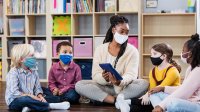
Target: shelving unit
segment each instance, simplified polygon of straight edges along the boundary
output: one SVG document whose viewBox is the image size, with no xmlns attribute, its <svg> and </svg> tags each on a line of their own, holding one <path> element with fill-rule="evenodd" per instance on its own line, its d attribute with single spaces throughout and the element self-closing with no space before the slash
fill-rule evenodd
<svg viewBox="0 0 200 112">
<path fill-rule="evenodd" d="M 74 12 L 73 8 L 75 8 L 73 4 L 75 0 L 71 0 L 71 12 L 63 13 L 60 12 L 55 14 L 54 9 L 53 0 L 47 1 L 45 2 L 46 8 L 46 13 L 29 13 L 27 5 L 25 7 L 25 14 L 18 13 L 20 14 L 13 14 L 7 13 L 7 7 L 6 2 L 9 0 L 4 0 L 5 5 L 4 6 L 4 19 L 6 24 L 4 26 L 5 30 L 5 34 L 4 34 L 2 39 L 3 57 L 2 55 L 3 65 L 3 78 L 4 82 L 7 73 L 10 69 L 9 66 L 11 62 L 11 59 L 8 54 L 9 50 L 8 49 L 8 41 L 13 40 L 23 40 L 24 43 L 31 43 L 31 40 L 45 40 L 47 48 L 46 53 L 46 57 L 37 58 L 39 66 L 40 64 L 39 70 L 40 78 L 42 82 L 47 82 L 48 73 L 53 62 L 57 62 L 58 58 L 55 53 L 53 49 L 53 44 L 55 40 L 67 40 L 71 42 L 74 46 L 79 43 L 74 43 L 74 39 L 79 38 L 77 39 L 92 38 L 92 53 L 93 55 L 96 46 L 102 44 L 107 31 L 110 26 L 109 20 L 111 16 L 118 14 L 127 17 L 129 20 L 130 32 L 130 36 L 134 36 L 139 37 L 140 28 L 140 7 L 138 7 L 138 10 L 123 12 L 119 12 L 119 3 L 118 5 L 119 0 L 112 0 L 115 5 L 115 10 L 112 12 L 100 12 L 96 11 L 96 7 L 97 0 L 92 0 L 92 12 Z M 71 18 L 70 25 L 70 34 L 60 35 L 55 35 L 53 32 L 53 19 L 58 16 L 68 16 Z M 10 35 L 9 26 L 9 18 L 25 18 L 25 35 L 15 36 Z M 81 56 L 77 56 L 73 58 L 75 62 L 87 62 L 87 61 L 91 62 L 94 56 L 87 56 L 85 57 Z M 28 0 L 24 0 L 26 5 L 28 4 Z M 141 6 L 140 2 L 137 2 L 137 6 Z M 137 40 L 140 41 L 140 38 Z M 136 1 L 138 0 L 133 0 Z"/>
<path fill-rule="evenodd" d="M 47 14 L 48 10 L 46 13 L 38 13 L 40 12 L 35 13 L 29 12 L 28 6 L 25 5 L 25 11 L 22 15 L 22 13 L 15 14 L 11 13 L 8 13 L 7 8 L 9 0 L 4 0 L 4 19 L 5 23 L 4 28 L 4 38 L 2 39 L 3 55 L 2 59 L 3 61 L 3 81 L 5 81 L 6 75 L 10 68 L 11 60 L 10 55 L 10 51 L 12 47 L 9 45 L 13 44 L 22 43 L 27 43 L 31 44 L 31 41 L 34 40 L 45 40 L 49 39 L 47 37 Z M 24 21 L 25 27 L 24 25 L 25 33 L 24 35 L 12 35 L 10 34 L 9 19 L 11 18 L 23 18 L 26 20 Z M 38 64 L 39 76 L 41 80 L 42 81 L 46 81 L 47 77 L 47 65 L 48 57 L 38 57 L 37 60 Z M 22 0 L 26 3 L 24 4 L 28 4 L 29 0 Z M 46 7 L 48 3 L 46 1 L 45 3 Z"/>
<path fill-rule="evenodd" d="M 196 14 L 194 13 L 179 13 L 175 14 L 161 13 L 143 13 L 142 16 L 142 29 L 141 44 L 140 42 L 141 48 L 141 70 L 142 78 L 148 78 L 149 71 L 153 68 L 153 66 L 150 60 L 150 50 L 152 46 L 158 43 L 166 43 L 170 44 L 173 49 L 174 55 L 173 59 L 181 65 L 182 69 L 181 75 L 184 76 L 185 71 L 187 67 L 187 65 L 183 63 L 180 59 L 180 55 L 182 50 L 183 44 L 184 43 L 188 40 L 190 36 L 196 32 Z"/>
</svg>

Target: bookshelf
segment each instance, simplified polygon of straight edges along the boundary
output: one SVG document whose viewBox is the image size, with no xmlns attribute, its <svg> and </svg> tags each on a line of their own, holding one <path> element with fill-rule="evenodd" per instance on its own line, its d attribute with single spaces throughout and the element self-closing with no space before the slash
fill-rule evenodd
<svg viewBox="0 0 200 112">
<path fill-rule="evenodd" d="M 150 70 L 154 67 L 153 66 L 150 60 L 150 50 L 153 45 L 159 43 L 167 43 L 171 45 L 173 49 L 174 55 L 173 59 L 181 65 L 182 69 L 181 75 L 184 76 L 185 71 L 187 67 L 187 65 L 183 63 L 180 59 L 180 55 L 182 50 L 183 45 L 190 37 L 190 36 L 196 32 L 196 14 L 194 13 L 172 13 L 174 14 L 168 13 L 142 13 L 142 17 L 141 42 L 141 67 L 140 65 L 141 70 L 141 74 L 143 74 L 142 78 L 148 78 L 149 70 Z"/>
<path fill-rule="evenodd" d="M 89 51 L 91 53 L 75 53 L 74 61 L 78 63 L 91 63 L 93 58 L 93 54 L 96 46 L 100 45 L 102 43 L 107 31 L 110 26 L 109 19 L 112 16 L 117 14 L 125 16 L 129 19 L 130 32 L 130 36 L 138 37 L 137 38 L 140 42 L 140 27 L 140 22 L 141 18 L 140 13 L 140 0 L 131 0 L 131 2 L 134 2 L 137 7 L 133 10 L 125 11 L 121 11 L 119 7 L 121 7 L 119 3 L 124 0 L 82 0 L 80 1 L 81 5 L 84 1 L 88 4 L 84 4 L 81 9 L 76 9 L 74 4 L 78 4 L 76 0 L 66 0 L 66 5 L 59 5 L 64 3 L 60 0 L 51 0 L 47 2 L 47 0 L 35 0 L 38 2 L 34 3 L 37 4 L 44 2 L 44 6 L 40 10 L 38 6 L 34 8 L 30 9 L 32 0 L 18 0 L 24 2 L 18 5 L 24 7 L 19 9 L 22 11 L 11 11 L 12 4 L 6 3 L 10 0 L 3 0 L 5 4 L 3 9 L 5 22 L 4 26 L 5 32 L 2 39 L 2 57 L 3 69 L 3 81 L 5 81 L 5 78 L 8 71 L 10 69 L 9 66 L 11 62 L 11 59 L 9 55 L 9 47 L 8 49 L 10 43 L 27 43 L 31 44 L 35 41 L 42 41 L 46 43 L 46 55 L 42 57 L 37 57 L 38 64 L 41 65 L 37 68 L 39 68 L 40 79 L 42 82 L 46 82 L 48 77 L 48 73 L 53 62 L 58 62 L 58 58 L 55 52 L 55 46 L 59 41 L 67 40 L 72 43 L 75 48 L 76 45 L 75 51 L 80 51 L 81 44 L 89 43 L 90 47 L 85 47 L 85 52 Z M 14 19 L 23 18 L 24 20 L 24 35 L 11 35 L 10 30 L 9 23 L 9 19 Z M 59 26 L 67 30 L 63 30 L 63 32 L 59 32 L 56 25 L 59 25 L 59 21 L 66 24 Z M 105 4 L 111 7 L 106 9 L 103 5 L 101 11 L 96 9 L 98 9 L 99 5 L 97 5 L 100 1 L 104 6 Z M 56 22 L 55 18 L 60 19 L 60 20 Z M 54 3 L 54 1 L 56 1 L 57 6 Z"/>
</svg>

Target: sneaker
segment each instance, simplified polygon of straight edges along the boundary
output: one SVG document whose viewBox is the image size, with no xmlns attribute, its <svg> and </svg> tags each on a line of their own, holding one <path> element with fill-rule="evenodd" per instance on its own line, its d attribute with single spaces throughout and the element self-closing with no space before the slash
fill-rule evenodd
<svg viewBox="0 0 200 112">
<path fill-rule="evenodd" d="M 90 99 L 86 98 L 88 97 L 81 96 L 79 100 L 79 103 L 87 103 L 85 104 L 90 103 Z"/>
<path fill-rule="evenodd" d="M 30 112 L 32 110 L 30 108 L 26 107 L 25 106 L 22 110 L 22 112 Z"/>
</svg>

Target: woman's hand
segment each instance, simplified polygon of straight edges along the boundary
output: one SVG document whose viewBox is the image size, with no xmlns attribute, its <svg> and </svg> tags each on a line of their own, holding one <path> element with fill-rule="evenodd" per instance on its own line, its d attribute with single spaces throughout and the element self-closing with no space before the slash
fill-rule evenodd
<svg viewBox="0 0 200 112">
<path fill-rule="evenodd" d="M 153 110 L 152 112 L 164 112 L 162 108 L 160 106 L 156 106 Z"/>
<path fill-rule="evenodd" d="M 103 71 L 102 75 L 104 79 L 108 82 L 109 82 L 109 73 L 105 71 Z"/>
<path fill-rule="evenodd" d="M 117 80 L 114 75 L 112 75 L 109 71 L 108 73 L 109 77 L 109 81 L 113 84 L 118 86 L 119 84 L 120 86 L 121 81 Z"/>
<path fill-rule="evenodd" d="M 155 94 L 153 93 L 163 92 L 165 87 L 157 86 L 159 87 L 151 88 L 153 89 L 149 90 L 149 94 Z"/>
</svg>

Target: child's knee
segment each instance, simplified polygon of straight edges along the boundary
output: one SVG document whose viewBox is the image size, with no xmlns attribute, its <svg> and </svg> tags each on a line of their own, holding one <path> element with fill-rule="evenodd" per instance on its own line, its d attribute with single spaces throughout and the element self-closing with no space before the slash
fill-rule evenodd
<svg viewBox="0 0 200 112">
<path fill-rule="evenodd" d="M 168 112 L 172 112 L 180 109 L 178 109 L 179 107 L 180 102 L 176 99 L 171 100 L 173 99 L 171 99 L 167 106 L 167 108 Z"/>
<path fill-rule="evenodd" d="M 17 99 L 19 104 L 20 102 L 21 104 L 30 102 L 32 99 L 31 97 L 27 96 L 23 96 L 21 97 L 20 97 Z"/>
</svg>

